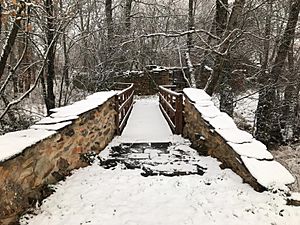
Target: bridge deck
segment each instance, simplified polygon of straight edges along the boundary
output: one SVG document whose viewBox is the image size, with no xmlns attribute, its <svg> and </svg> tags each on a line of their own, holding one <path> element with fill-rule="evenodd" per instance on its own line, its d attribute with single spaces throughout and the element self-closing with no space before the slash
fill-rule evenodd
<svg viewBox="0 0 300 225">
<path fill-rule="evenodd" d="M 122 134 L 120 138 L 121 142 L 137 143 L 146 142 L 152 143 L 155 142 L 169 142 L 173 140 L 173 135 L 171 130 L 168 124 L 164 118 L 159 108 L 158 97 L 152 97 L 145 99 L 140 99 L 135 102 L 132 112 L 130 116 Z"/>
</svg>

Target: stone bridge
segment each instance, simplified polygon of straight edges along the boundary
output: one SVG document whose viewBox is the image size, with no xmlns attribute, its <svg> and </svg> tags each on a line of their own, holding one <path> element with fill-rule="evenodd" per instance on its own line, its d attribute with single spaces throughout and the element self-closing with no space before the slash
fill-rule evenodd
<svg viewBox="0 0 300 225">
<path fill-rule="evenodd" d="M 4 224 L 8 224 L 13 221 L 27 209 L 35 205 L 40 200 L 49 195 L 48 184 L 54 184 L 68 176 L 72 170 L 89 165 L 90 156 L 97 154 L 105 148 L 115 136 L 121 134 L 126 125 L 127 120 L 134 105 L 134 89 L 132 84 L 119 91 L 99 92 L 89 96 L 85 99 L 71 105 L 51 110 L 52 114 L 38 122 L 27 130 L 17 131 L 0 136 L 0 221 Z M 219 111 L 213 104 L 210 97 L 201 89 L 186 88 L 181 92 L 175 92 L 171 86 L 165 87 L 161 86 L 159 95 L 160 107 L 161 111 L 174 133 L 182 136 L 190 140 L 193 148 L 197 149 L 200 154 L 213 156 L 219 160 L 222 168 L 230 168 L 257 191 L 263 191 L 270 188 L 281 188 L 294 182 L 293 176 L 281 165 L 275 161 L 265 145 L 253 138 L 251 134 L 237 128 L 232 119 L 226 114 Z M 165 140 L 159 140 L 162 145 Z"/>
</svg>

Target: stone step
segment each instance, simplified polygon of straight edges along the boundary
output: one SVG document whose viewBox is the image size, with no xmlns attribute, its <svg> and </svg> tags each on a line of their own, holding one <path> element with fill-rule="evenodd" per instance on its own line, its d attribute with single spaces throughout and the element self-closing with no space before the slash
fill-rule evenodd
<svg viewBox="0 0 300 225">
<path fill-rule="evenodd" d="M 203 175 L 207 168 L 201 166 L 200 161 L 195 158 L 194 155 L 179 146 L 174 146 L 169 142 L 164 143 L 123 143 L 117 146 L 112 146 L 108 159 L 100 160 L 100 165 L 108 169 L 116 167 L 119 164 L 123 164 L 125 169 L 141 169 L 144 171 L 140 174 L 145 177 L 158 175 L 171 176 L 198 175 Z"/>
</svg>

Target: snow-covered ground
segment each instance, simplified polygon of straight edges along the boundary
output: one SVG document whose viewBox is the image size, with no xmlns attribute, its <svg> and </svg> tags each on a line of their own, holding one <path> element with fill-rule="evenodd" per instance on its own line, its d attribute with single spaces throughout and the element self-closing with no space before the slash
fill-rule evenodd
<svg viewBox="0 0 300 225">
<path fill-rule="evenodd" d="M 129 170 L 120 165 L 113 169 L 105 169 L 95 164 L 91 166 L 77 171 L 65 181 L 56 186 L 56 193 L 46 199 L 41 207 L 34 212 L 38 215 L 32 217 L 28 215 L 23 217 L 20 224 L 43 225 L 73 225 L 77 224 L 132 225 L 156 225 L 211 224 L 217 224 L 222 225 L 226 224 L 239 225 L 247 224 L 260 225 L 272 224 L 283 225 L 299 225 L 300 209 L 295 207 L 286 206 L 283 197 L 278 194 L 264 193 L 256 193 L 248 184 L 243 184 L 241 179 L 230 170 L 221 170 L 216 160 L 209 157 L 201 157 L 202 164 L 209 168 L 203 176 L 196 175 L 168 177 L 164 176 L 155 176 L 145 177 L 141 176 L 141 169 Z"/>
<path fill-rule="evenodd" d="M 254 126 L 255 118 L 255 114 L 257 107 L 259 95 L 257 92 L 253 91 L 249 91 L 237 97 L 237 101 L 238 100 L 235 105 L 236 118 L 237 122 L 241 116 L 242 117 L 245 123 L 249 124 L 252 128 Z"/>
<path fill-rule="evenodd" d="M 257 92 L 253 90 L 250 90 L 237 96 L 236 99 L 234 111 L 234 119 L 238 126 L 242 129 L 246 130 L 251 133 L 253 134 L 253 130 L 255 119 L 255 114 L 257 107 L 258 101 L 258 97 L 259 97 Z M 214 102 L 215 106 L 219 108 L 219 96 L 215 94 L 212 98 L 213 103 Z"/>
<path fill-rule="evenodd" d="M 112 150 L 123 142 L 128 146 L 129 136 L 132 140 L 149 141 L 160 141 L 159 137 L 168 137 L 171 144 L 165 151 L 157 150 L 153 147 L 144 147 L 141 153 L 132 148 L 128 154 L 118 156 L 119 160 L 115 166 L 105 169 L 97 159 L 93 165 L 76 171 L 64 181 L 55 186 L 55 193 L 43 201 L 43 205 L 35 210 L 33 214 L 24 215 L 20 221 L 21 224 L 41 225 L 74 225 L 78 224 L 111 225 L 156 225 L 211 224 L 222 225 L 226 224 L 237 225 L 249 224 L 258 225 L 298 225 L 300 220 L 300 207 L 286 206 L 286 199 L 285 194 L 279 191 L 275 193 L 266 192 L 260 193 L 254 191 L 248 184 L 244 184 L 239 176 L 228 169 L 221 170 L 218 161 L 210 157 L 199 156 L 195 150 L 189 147 L 189 142 L 178 136 L 170 137 L 169 128 L 161 124 L 161 128 L 151 132 L 156 123 L 160 123 L 160 116 L 150 116 L 150 105 L 143 122 L 138 116 L 136 122 L 133 112 L 123 136 L 115 138 L 111 144 L 100 154 L 101 162 L 106 159 L 113 159 Z M 149 169 L 164 172 L 186 171 L 185 175 L 180 176 L 152 175 L 148 176 L 142 175 Z M 138 167 L 129 170 L 123 160 L 135 159 Z M 142 123 L 146 133 L 137 132 L 133 131 L 139 127 L 138 123 Z M 136 105 L 136 110 L 139 110 L 139 104 L 147 104 L 147 100 L 140 100 Z M 194 173 L 197 169 L 202 173 Z"/>
</svg>

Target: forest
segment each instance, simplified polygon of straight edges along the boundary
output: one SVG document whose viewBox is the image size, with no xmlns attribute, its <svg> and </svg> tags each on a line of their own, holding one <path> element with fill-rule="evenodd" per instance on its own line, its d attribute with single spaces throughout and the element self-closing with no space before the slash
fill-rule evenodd
<svg viewBox="0 0 300 225">
<path fill-rule="evenodd" d="M 158 65 L 168 67 L 188 67 L 187 84 L 192 87 L 203 88 L 208 94 L 217 96 L 222 111 L 234 117 L 237 102 L 255 95 L 259 97 L 255 114 L 255 121 L 251 128 L 253 135 L 268 146 L 293 143 L 297 142 L 300 134 L 299 112 L 300 70 L 300 48 L 298 22 L 300 7 L 300 0 L 118 0 L 0 0 L 0 7 L 0 130 L 1 134 L 11 131 L 27 128 L 38 119 L 50 113 L 50 109 L 63 106 L 93 92 L 109 89 L 115 78 L 122 76 L 124 71 L 143 71 L 147 65 Z"/>
</svg>

